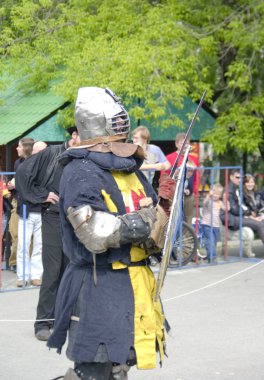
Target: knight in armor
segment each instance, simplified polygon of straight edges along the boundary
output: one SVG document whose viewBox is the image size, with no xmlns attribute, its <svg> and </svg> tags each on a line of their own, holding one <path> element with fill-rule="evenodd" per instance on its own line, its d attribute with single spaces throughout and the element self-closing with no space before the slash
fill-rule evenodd
<svg viewBox="0 0 264 380">
<path fill-rule="evenodd" d="M 155 369 L 157 351 L 162 362 L 164 354 L 165 336 L 165 320 L 160 300 L 154 303 L 155 279 L 148 262 L 150 236 L 157 217 L 156 205 L 158 198 L 151 185 L 139 169 L 144 159 L 144 153 L 141 146 L 126 143 L 130 129 L 130 123 L 128 114 L 118 98 L 111 90 L 94 87 L 79 88 L 75 109 L 75 120 L 81 142 L 77 147 L 70 148 L 61 155 L 60 161 L 64 167 L 60 185 L 60 204 L 63 250 L 70 260 L 64 273 L 59 289 L 56 302 L 54 331 L 48 341 L 48 346 L 56 349 L 60 353 L 68 335 L 67 357 L 74 362 L 74 368 L 67 371 L 64 379 L 126 380 L 129 367 L 136 365 L 138 369 Z M 170 182 L 160 187 L 167 193 Z"/>
</svg>

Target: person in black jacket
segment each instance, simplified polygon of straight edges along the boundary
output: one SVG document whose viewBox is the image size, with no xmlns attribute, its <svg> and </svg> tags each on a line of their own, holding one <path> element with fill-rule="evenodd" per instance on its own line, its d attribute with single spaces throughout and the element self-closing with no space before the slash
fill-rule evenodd
<svg viewBox="0 0 264 380">
<path fill-rule="evenodd" d="M 42 246 L 41 223 L 41 206 L 38 204 L 33 204 L 30 200 L 23 197 L 22 190 L 23 168 L 27 167 L 28 157 L 19 165 L 15 175 L 15 181 L 17 200 L 17 214 L 19 215 L 18 228 L 18 235 L 17 258 L 16 256 L 17 264 L 17 287 L 27 286 L 31 281 L 31 285 L 40 286 L 43 271 L 42 260 Z M 30 255 L 30 247 L 32 241 L 32 251 Z"/>
<path fill-rule="evenodd" d="M 69 146 L 73 146 L 78 138 L 77 129 L 74 127 L 68 129 L 72 137 L 69 141 L 59 145 L 52 145 L 48 146 L 42 142 L 36 142 L 33 147 L 33 155 L 28 159 L 27 164 L 23 166 L 23 173 L 21 170 L 21 191 L 24 198 L 32 203 L 41 205 L 42 211 L 42 240 L 43 244 L 42 253 L 43 270 L 42 283 L 40 289 L 36 320 L 34 325 L 35 335 L 38 340 L 47 341 L 50 335 L 50 330 L 53 325 L 55 300 L 61 277 L 68 262 L 67 258 L 63 253 L 60 227 L 59 206 L 58 208 L 59 194 L 59 185 L 62 172 L 62 167 L 58 162 L 58 158 Z"/>
<path fill-rule="evenodd" d="M 260 221 L 264 219 L 263 215 L 261 214 L 261 210 L 264 210 L 264 199 L 262 199 L 261 194 L 261 193 L 257 191 L 256 186 L 256 184 L 254 176 L 250 174 L 246 174 L 243 179 L 243 200 L 245 205 L 247 206 L 251 213 L 251 216 L 255 217 L 256 219 Z"/>
<path fill-rule="evenodd" d="M 11 236 L 12 243 L 11 248 L 11 254 L 9 258 L 9 264 L 10 268 L 16 272 L 16 262 L 18 239 L 18 227 L 19 217 L 17 211 L 17 199 L 18 195 L 16 189 L 15 182 L 15 178 L 14 178 L 7 183 L 8 190 L 12 191 L 11 192 L 12 198 L 11 204 L 12 202 L 12 207 L 11 214 L 9 222 L 9 232 Z M 17 153 L 18 157 L 14 164 L 14 172 L 17 172 L 19 166 L 23 163 L 25 159 L 31 156 L 34 142 L 36 142 L 32 138 L 28 137 L 23 137 L 25 138 L 20 139 L 16 148 Z"/>
<path fill-rule="evenodd" d="M 264 222 L 259 220 L 255 216 L 251 214 L 251 211 L 248 206 L 241 202 L 241 198 L 239 192 L 239 187 L 241 179 L 241 174 L 238 169 L 234 169 L 230 171 L 230 181 L 228 185 L 228 199 L 230 206 L 228 217 L 228 228 L 234 230 L 238 230 L 240 225 L 240 209 L 242 209 L 242 226 L 251 228 L 254 232 L 258 234 L 258 235 L 264 244 Z M 224 223 L 224 213 L 221 213 L 220 216 L 223 223 Z M 253 253 L 250 257 L 254 257 Z"/>
</svg>

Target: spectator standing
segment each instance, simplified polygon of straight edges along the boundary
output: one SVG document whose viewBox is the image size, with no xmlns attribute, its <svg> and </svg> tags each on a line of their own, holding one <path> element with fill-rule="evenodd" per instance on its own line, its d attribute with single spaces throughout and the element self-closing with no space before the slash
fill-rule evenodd
<svg viewBox="0 0 264 380">
<path fill-rule="evenodd" d="M 26 199 L 24 196 L 23 180 L 25 168 L 26 168 L 31 157 L 27 157 L 19 166 L 15 175 L 15 180 L 17 195 L 17 212 L 19 216 L 18 227 L 17 267 L 17 287 L 22 287 L 25 279 L 25 285 L 28 285 L 30 281 L 32 286 L 41 286 L 41 281 L 43 269 L 42 262 L 42 234 L 41 227 L 42 223 L 41 216 L 41 208 L 39 204 L 34 204 Z M 33 239 L 32 253 L 30 257 L 30 249 L 31 239 Z"/>
<path fill-rule="evenodd" d="M 188 181 L 188 187 L 189 191 L 188 194 L 185 193 L 183 210 L 184 214 L 184 219 L 187 223 L 191 225 L 194 212 L 195 200 L 194 194 L 198 194 L 198 178 L 197 173 L 194 169 L 195 167 L 199 167 L 199 162 L 198 157 L 190 153 L 188 156 L 188 160 L 190 160 L 191 165 L 189 165 L 193 167 L 193 174 L 189 176 Z M 175 140 L 176 151 L 166 156 L 167 160 L 170 162 L 171 166 L 173 166 L 177 158 L 182 145 L 185 138 L 185 133 L 177 133 Z M 182 162 L 183 156 L 179 159 L 179 167 Z M 187 139 L 186 145 L 190 145 L 190 139 Z M 169 174 L 168 170 L 166 174 Z M 165 172 L 161 172 L 161 176 L 162 174 Z M 182 153 L 184 154 L 185 149 Z M 188 162 L 187 165 L 188 167 Z"/>
<path fill-rule="evenodd" d="M 184 187 L 184 197 L 183 214 L 183 218 L 188 224 L 192 224 L 193 211 L 194 205 L 194 194 L 193 196 L 194 180 L 195 170 L 196 166 L 192 160 L 188 159 L 186 166 L 186 177 Z M 191 198 L 190 200 L 188 199 Z"/>
<path fill-rule="evenodd" d="M 2 194 L 0 195 L 2 198 L 3 199 L 2 204 L 2 238 L 3 238 L 10 216 L 10 211 L 11 213 L 12 206 L 9 200 L 11 196 L 11 194 L 7 187 L 7 182 L 3 175 L 1 179 L 0 178 L 1 184 Z M 1 167 L 0 170 L 1 172 Z"/>
<path fill-rule="evenodd" d="M 12 245 L 11 246 L 11 254 L 9 260 L 9 264 L 10 268 L 16 271 L 16 262 L 18 239 L 18 225 L 19 217 L 17 211 L 17 193 L 15 185 L 15 176 L 12 180 L 7 183 L 7 187 L 11 192 L 12 198 L 11 202 L 12 206 L 11 214 L 9 222 L 9 232 L 11 236 Z M 19 140 L 18 145 L 16 149 L 17 150 L 18 158 L 15 162 L 14 167 L 14 172 L 16 172 L 21 163 L 32 154 L 32 152 L 34 141 L 32 138 L 23 138 Z"/>
<path fill-rule="evenodd" d="M 206 190 L 206 188 L 210 188 L 211 184 L 211 170 L 209 169 L 204 169 L 201 173 L 200 183 L 201 185 L 201 190 L 202 192 Z M 209 155 L 207 155 L 203 161 L 202 164 L 203 167 L 212 167 L 213 165 L 213 163 Z"/>
<path fill-rule="evenodd" d="M 225 209 L 224 203 L 220 200 L 223 192 L 223 186 L 218 183 L 213 186 L 213 188 L 206 196 L 203 202 L 202 223 L 202 232 L 205 246 L 207 254 L 207 258 L 208 262 L 215 261 L 217 256 L 217 252 L 216 248 L 220 235 L 220 209 Z"/>
<path fill-rule="evenodd" d="M 33 149 L 34 155 L 28 160 L 27 165 L 23 167 L 23 174 L 21 171 L 21 191 L 24 198 L 33 204 L 41 206 L 42 220 L 42 251 L 43 273 L 37 309 L 36 321 L 34 325 L 35 335 L 38 340 L 47 341 L 50 335 L 50 330 L 53 326 L 55 300 L 61 277 L 68 262 L 68 260 L 63 251 L 60 226 L 59 207 L 58 203 L 59 197 L 59 184 L 62 172 L 62 167 L 58 161 L 58 157 L 70 146 L 76 145 L 78 141 L 78 136 L 76 127 L 72 127 L 67 129 L 71 136 L 69 141 L 59 145 L 52 145 L 48 146 L 45 142 L 39 141 L 34 144 Z"/>
<path fill-rule="evenodd" d="M 169 170 L 171 166 L 169 162 L 160 148 L 154 144 L 150 144 L 150 134 L 149 129 L 143 126 L 139 126 L 133 130 L 132 135 L 132 139 L 133 143 L 141 146 L 144 150 L 146 157 L 140 169 L 144 174 L 150 183 L 152 184 L 155 173 L 155 171 Z"/>
</svg>

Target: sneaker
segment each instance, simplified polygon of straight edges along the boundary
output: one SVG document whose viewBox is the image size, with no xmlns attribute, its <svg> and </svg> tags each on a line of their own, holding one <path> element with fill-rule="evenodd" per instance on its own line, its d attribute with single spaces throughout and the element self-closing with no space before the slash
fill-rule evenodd
<svg viewBox="0 0 264 380">
<path fill-rule="evenodd" d="M 172 256 L 171 255 L 169 262 L 170 265 L 178 265 L 178 263 L 177 259 L 176 259 Z"/>
<path fill-rule="evenodd" d="M 255 253 L 251 252 L 246 252 L 246 256 L 249 258 L 254 258 L 256 256 Z"/>
<path fill-rule="evenodd" d="M 32 280 L 31 281 L 31 285 L 34 286 L 40 286 L 42 282 L 40 279 L 34 279 Z"/>
<path fill-rule="evenodd" d="M 44 328 L 35 332 L 35 336 L 38 340 L 43 341 L 48 341 L 49 338 L 51 334 L 50 330 L 48 328 Z"/>
<path fill-rule="evenodd" d="M 20 288 L 24 287 L 22 286 L 27 286 L 28 284 L 28 282 L 27 281 L 23 282 L 23 280 L 17 280 L 16 286 Z"/>
<path fill-rule="evenodd" d="M 197 250 L 197 255 L 199 258 L 206 259 L 207 257 L 207 253 L 204 253 L 198 249 Z"/>
</svg>

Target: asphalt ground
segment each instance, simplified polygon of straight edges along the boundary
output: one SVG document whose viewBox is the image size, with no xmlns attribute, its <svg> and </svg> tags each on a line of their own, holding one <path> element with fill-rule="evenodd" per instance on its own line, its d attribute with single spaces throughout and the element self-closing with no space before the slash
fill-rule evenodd
<svg viewBox="0 0 264 380">
<path fill-rule="evenodd" d="M 232 256 L 226 261 L 220 259 L 216 265 L 192 264 L 180 270 L 176 269 L 169 270 L 162 292 L 163 303 L 166 316 L 171 326 L 171 331 L 167 339 L 167 354 L 162 367 L 149 371 L 140 371 L 133 367 L 129 373 L 129 380 L 226 380 L 264 380 L 264 257 L 263 246 L 260 245 L 253 250 L 258 254 L 255 259 L 242 259 Z M 62 354 L 58 355 L 55 350 L 49 350 L 44 342 L 39 341 L 34 337 L 33 328 L 39 289 L 30 287 L 26 290 L 12 291 L 12 285 L 15 281 L 15 275 L 8 271 L 2 271 L 3 288 L 7 291 L 0 294 L 0 340 L 1 344 L 0 355 L 0 380 L 20 379 L 25 380 L 50 380 L 65 373 L 72 363 L 67 360 L 64 347 Z"/>
</svg>

